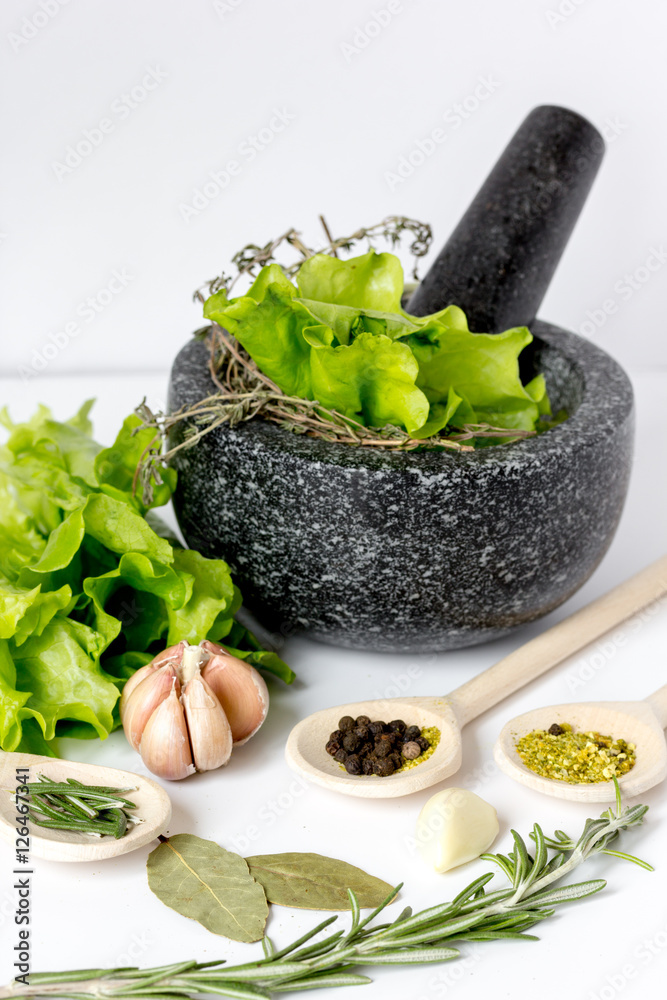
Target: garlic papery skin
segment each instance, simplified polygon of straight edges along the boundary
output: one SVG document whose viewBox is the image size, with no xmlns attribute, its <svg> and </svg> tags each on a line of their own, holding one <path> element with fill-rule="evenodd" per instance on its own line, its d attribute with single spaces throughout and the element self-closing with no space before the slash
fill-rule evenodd
<svg viewBox="0 0 667 1000">
<path fill-rule="evenodd" d="M 212 655 L 202 670 L 202 677 L 210 686 L 223 708 L 229 722 L 235 746 L 246 742 L 255 734 L 266 718 L 269 705 L 269 693 L 264 679 L 252 666 L 222 650 L 213 643 L 205 642 L 203 646 Z"/>
<path fill-rule="evenodd" d="M 127 701 L 134 690 L 144 679 L 154 673 L 167 662 L 175 663 L 180 661 L 182 657 L 182 649 L 187 643 L 181 642 L 165 650 L 157 656 L 149 663 L 135 672 L 126 682 L 123 689 L 120 705 L 121 716 L 123 712 L 124 705 Z"/>
<path fill-rule="evenodd" d="M 196 646 L 183 641 L 161 653 L 139 670 L 126 682 L 120 704 L 121 721 L 128 740 L 140 753 L 145 764 L 153 773 L 175 781 L 197 771 L 215 769 L 228 763 L 234 745 L 245 742 L 256 732 L 266 717 L 269 703 L 268 691 L 262 677 L 254 668 L 226 652 L 224 648 L 207 640 Z"/>
<path fill-rule="evenodd" d="M 184 685 L 197 674 L 210 657 L 210 654 L 199 645 L 195 645 L 183 644 L 182 655 L 180 659 L 179 676 L 182 684 Z"/>
<path fill-rule="evenodd" d="M 155 710 L 169 695 L 175 685 L 177 695 L 180 695 L 180 685 L 173 664 L 167 662 L 156 670 L 145 676 L 143 680 L 131 690 L 129 697 L 125 697 L 121 705 L 121 715 L 124 732 L 128 740 L 135 750 L 139 750 L 142 735 L 149 719 Z"/>
<path fill-rule="evenodd" d="M 169 780 L 180 780 L 195 772 L 186 721 L 177 690 L 177 678 L 174 678 L 170 694 L 154 711 L 147 722 L 142 735 L 139 747 L 143 761 L 152 773 Z"/>
<path fill-rule="evenodd" d="M 420 854 L 429 866 L 442 873 L 477 858 L 491 847 L 499 832 L 499 824 L 495 808 L 471 791 L 459 788 L 447 788 L 437 793 L 429 799 L 420 812 L 417 822 L 416 839 Z"/>
<path fill-rule="evenodd" d="M 212 770 L 226 764 L 231 756 L 233 741 L 230 725 L 220 703 L 198 670 L 185 686 L 181 698 L 187 724 L 196 771 Z"/>
</svg>

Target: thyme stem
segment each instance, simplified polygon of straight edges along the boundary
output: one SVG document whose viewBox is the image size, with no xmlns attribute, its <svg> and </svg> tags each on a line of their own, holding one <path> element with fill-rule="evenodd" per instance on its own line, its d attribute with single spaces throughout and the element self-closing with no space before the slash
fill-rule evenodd
<svg viewBox="0 0 667 1000">
<path fill-rule="evenodd" d="M 534 436 L 536 432 L 494 427 L 487 424 L 469 424 L 460 430 L 424 439 L 413 438 L 405 431 L 391 424 L 381 428 L 368 427 L 353 418 L 321 406 L 318 401 L 287 396 L 262 372 L 242 348 L 218 326 L 212 325 L 197 332 L 199 336 L 208 338 L 210 351 L 208 364 L 210 373 L 218 391 L 190 406 L 169 414 L 151 412 L 144 400 L 136 411 L 143 421 L 138 430 L 149 427 L 155 430 L 155 436 L 142 455 L 134 477 L 134 489 L 141 483 L 144 503 L 151 502 L 153 481 L 159 482 L 160 469 L 171 462 L 178 453 L 195 445 L 205 436 L 224 424 L 231 427 L 258 416 L 291 431 L 333 442 L 361 447 L 381 448 L 393 451 L 409 451 L 425 448 L 464 452 L 474 450 L 473 438 L 492 438 L 507 442 Z M 176 428 L 184 428 L 179 432 L 180 440 L 174 443 L 171 434 Z M 163 453 L 158 446 L 161 440 L 169 445 Z"/>
</svg>

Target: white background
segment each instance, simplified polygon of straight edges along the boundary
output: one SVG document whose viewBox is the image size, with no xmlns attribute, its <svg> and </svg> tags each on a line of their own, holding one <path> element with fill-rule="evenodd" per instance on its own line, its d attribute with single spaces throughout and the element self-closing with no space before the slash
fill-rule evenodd
<svg viewBox="0 0 667 1000">
<path fill-rule="evenodd" d="M 610 139 L 606 161 L 542 312 L 544 317 L 578 330 L 582 324 L 627 367 L 667 365 L 667 341 L 662 332 L 666 267 L 633 275 L 666 240 L 667 210 L 664 50 L 667 8 L 657 0 L 474 0 L 392 0 L 398 10 L 381 30 L 372 18 L 388 5 L 382 0 L 235 0 L 148 0 L 43 0 L 56 13 L 49 19 L 36 2 L 3 0 L 0 16 L 4 145 L 0 252 L 4 260 L 1 372 L 23 375 L 39 394 L 35 369 L 59 372 L 163 371 L 201 317 L 190 296 L 195 288 L 224 269 L 234 253 L 248 242 L 263 243 L 292 226 L 319 240 L 319 212 L 339 236 L 393 212 L 432 222 L 438 244 L 442 244 L 504 145 L 530 108 L 541 103 L 564 103 L 589 117 Z M 412 175 L 396 185 L 386 179 L 434 128 L 442 128 L 447 137 Z M 251 161 L 247 140 L 269 127 L 276 108 L 294 117 Z M 241 169 L 222 191 L 210 178 L 232 159 Z M 124 271 L 132 280 L 105 306 L 113 270 Z M 197 215 L 184 211 L 208 181 L 211 196 Z M 112 125 L 96 147 L 84 144 L 104 118 Z M 159 70 L 151 92 L 140 88 L 148 70 Z M 66 346 L 43 350 L 73 323 L 78 332 L 57 338 Z M 89 311 L 84 301 L 101 295 L 102 312 Z"/>
<path fill-rule="evenodd" d="M 562 103 L 585 114 L 612 139 L 604 166 L 541 313 L 577 331 L 582 325 L 629 369 L 637 394 L 639 426 L 636 461 L 627 509 L 609 555 L 587 585 L 559 611 L 504 641 L 427 660 L 342 651 L 297 640 L 284 653 L 301 677 L 291 691 L 272 684 L 272 709 L 264 729 L 224 770 L 169 787 L 175 807 L 172 832 L 192 831 L 249 854 L 308 849 L 347 859 L 390 881 L 406 880 L 402 901 L 421 908 L 450 897 L 485 868 L 481 863 L 436 878 L 407 847 L 426 793 L 393 802 L 350 800 L 297 784 L 281 758 L 288 727 L 309 711 L 353 697 L 383 695 L 417 664 L 409 694 L 447 691 L 666 551 L 664 401 L 667 389 L 667 349 L 663 329 L 664 267 L 644 281 L 643 263 L 666 240 L 664 52 L 667 12 L 658 0 L 557 2 L 516 0 L 456 3 L 406 0 L 381 31 L 365 28 L 386 2 L 259 0 L 208 2 L 70 0 L 42 25 L 39 3 L 4 0 L 0 14 L 5 145 L 0 247 L 3 263 L 0 400 L 21 420 L 42 400 L 64 419 L 87 395 L 97 395 L 96 436 L 108 444 L 122 419 L 144 395 L 159 405 L 172 357 L 201 319 L 191 300 L 192 289 L 220 271 L 242 244 L 266 240 L 293 225 L 317 240 L 316 216 L 323 211 L 337 234 L 400 212 L 431 222 L 441 244 L 520 120 L 537 103 Z M 662 997 L 667 969 L 667 881 L 662 857 L 667 819 L 663 786 L 642 797 L 652 806 L 646 828 L 623 843 L 657 865 L 652 875 L 610 859 L 593 863 L 585 877 L 609 877 L 606 896 L 576 904 L 539 928 L 540 944 L 462 945 L 466 961 L 441 967 L 372 971 L 376 983 L 359 995 L 372 998 L 572 997 L 578 1000 Z M 38 863 L 34 881 L 34 968 L 137 963 L 148 966 L 187 957 L 249 956 L 161 906 L 145 886 L 145 851 L 97 866 Z M 666 611 L 648 617 L 623 649 L 597 644 L 485 716 L 465 731 L 463 769 L 454 782 L 474 789 L 498 807 L 502 826 L 496 849 L 507 849 L 510 826 L 526 833 L 533 822 L 577 832 L 589 810 L 532 793 L 493 771 L 493 739 L 509 716 L 539 705 L 574 700 L 641 698 L 664 682 Z M 140 761 L 117 733 L 106 743 L 70 743 L 68 754 L 141 771 Z M 2 848 L 0 981 L 10 978 L 13 931 L 9 850 Z M 447 140 L 402 184 L 386 177 L 436 127 L 445 127 Z M 315 913 L 274 910 L 268 931 L 282 944 L 319 919 Z M 233 158 L 242 170 L 194 216 L 181 208 Z M 68 150 L 105 117 L 113 127 L 79 165 L 62 170 Z M 294 117 L 252 161 L 239 150 L 272 121 L 276 109 Z M 114 271 L 125 272 L 127 285 L 89 322 L 84 301 L 92 296 L 99 308 Z M 152 68 L 160 82 L 133 110 L 121 111 L 124 99 Z M 463 102 L 473 109 L 458 128 L 443 122 Z M 482 101 L 473 97 L 482 80 L 493 92 Z M 628 275 L 640 286 L 628 296 Z"/>
</svg>

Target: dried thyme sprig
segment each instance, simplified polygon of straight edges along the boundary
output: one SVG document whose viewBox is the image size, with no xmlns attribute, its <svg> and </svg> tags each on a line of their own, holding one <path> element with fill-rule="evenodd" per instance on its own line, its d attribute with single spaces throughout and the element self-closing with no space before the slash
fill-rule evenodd
<svg viewBox="0 0 667 1000">
<path fill-rule="evenodd" d="M 366 241 L 370 250 L 376 240 L 383 240 L 395 247 L 407 232 L 413 237 L 409 250 L 415 259 L 412 275 L 416 281 L 418 260 L 428 252 L 433 238 L 431 227 L 427 223 L 401 216 L 388 216 L 378 224 L 358 229 L 349 236 L 333 238 L 324 217 L 319 215 L 327 241 L 318 248 L 310 248 L 302 241 L 300 232 L 292 228 L 262 246 L 255 244 L 247 244 L 231 258 L 237 270 L 235 275 L 222 274 L 206 283 L 194 292 L 195 301 L 205 301 L 204 290 L 210 295 L 224 288 L 228 293 L 243 274 L 254 276 L 258 269 L 276 260 L 276 251 L 285 244 L 297 250 L 298 258 L 287 263 L 279 263 L 287 277 L 293 277 L 305 259 L 319 253 L 338 255 L 338 250 L 350 250 L 359 242 Z"/>
<path fill-rule="evenodd" d="M 499 866 L 511 882 L 508 887 L 487 893 L 485 887 L 494 873 L 478 877 L 451 901 L 413 914 L 408 907 L 391 923 L 372 924 L 401 889 L 399 885 L 376 910 L 362 920 L 357 899 L 350 891 L 351 921 L 350 931 L 337 930 L 312 943 L 313 939 L 338 919 L 334 915 L 285 948 L 276 950 L 268 937 L 263 939 L 264 959 L 224 968 L 224 960 L 204 963 L 189 961 L 151 969 L 121 968 L 30 974 L 30 985 L 15 982 L 0 991 L 0 999 L 26 996 L 61 997 L 76 1000 L 100 1000 L 107 997 L 119 1000 L 175 1000 L 209 993 L 249 1000 L 284 992 L 369 983 L 371 979 L 353 972 L 354 967 L 435 963 L 457 958 L 460 952 L 448 944 L 453 940 L 537 939 L 525 931 L 553 914 L 556 906 L 595 894 L 607 884 L 601 878 L 556 888 L 552 885 L 596 853 L 611 853 L 650 868 L 647 864 L 631 856 L 608 850 L 620 831 L 640 826 L 648 807 L 640 804 L 623 810 L 617 785 L 617 807 L 606 810 L 598 820 L 587 820 L 583 831 L 576 843 L 560 831 L 553 839 L 545 838 L 538 824 L 533 827 L 534 854 L 530 855 L 524 839 L 513 830 L 514 848 L 509 854 L 486 854 L 481 856 Z M 555 852 L 549 860 L 549 848 Z"/>
<path fill-rule="evenodd" d="M 168 465 L 177 453 L 194 445 L 222 424 L 233 426 L 258 416 L 294 433 L 354 446 L 380 448 L 395 451 L 410 451 L 420 448 L 472 451 L 474 439 L 491 438 L 508 443 L 536 435 L 534 431 L 528 431 L 494 427 L 488 424 L 467 424 L 462 428 L 423 439 L 412 438 L 406 431 L 391 424 L 381 428 L 367 427 L 352 418 L 322 406 L 316 401 L 287 396 L 261 372 L 243 348 L 215 324 L 197 331 L 196 336 L 207 341 L 210 349 L 209 372 L 218 391 L 192 405 L 168 414 L 152 412 L 144 402 L 135 410 L 143 422 L 135 431 L 152 427 L 157 433 L 139 463 L 135 477 L 135 489 L 140 483 L 145 504 L 151 502 L 153 483 L 162 466 Z M 182 441 L 161 453 L 160 442 L 167 442 L 172 429 L 186 423 Z"/>
</svg>

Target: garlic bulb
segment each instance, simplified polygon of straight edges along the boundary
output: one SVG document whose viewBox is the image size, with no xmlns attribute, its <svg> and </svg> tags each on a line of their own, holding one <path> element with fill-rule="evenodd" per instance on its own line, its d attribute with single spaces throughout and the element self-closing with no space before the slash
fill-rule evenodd
<svg viewBox="0 0 667 1000">
<path fill-rule="evenodd" d="M 165 650 L 137 672 L 126 682 L 120 702 L 120 716 L 127 739 L 140 753 L 148 769 L 159 776 L 172 780 L 179 780 L 197 771 L 212 770 L 227 763 L 234 745 L 246 742 L 258 729 L 266 717 L 269 701 L 268 689 L 261 675 L 251 666 L 231 655 L 215 643 L 206 641 L 195 647 L 182 642 Z"/>
<path fill-rule="evenodd" d="M 419 851 L 425 861 L 438 872 L 442 873 L 477 858 L 491 846 L 498 834 L 499 827 L 496 809 L 470 790 L 452 787 L 444 789 L 431 797 L 421 810 L 417 822 L 416 840 Z"/>
</svg>

